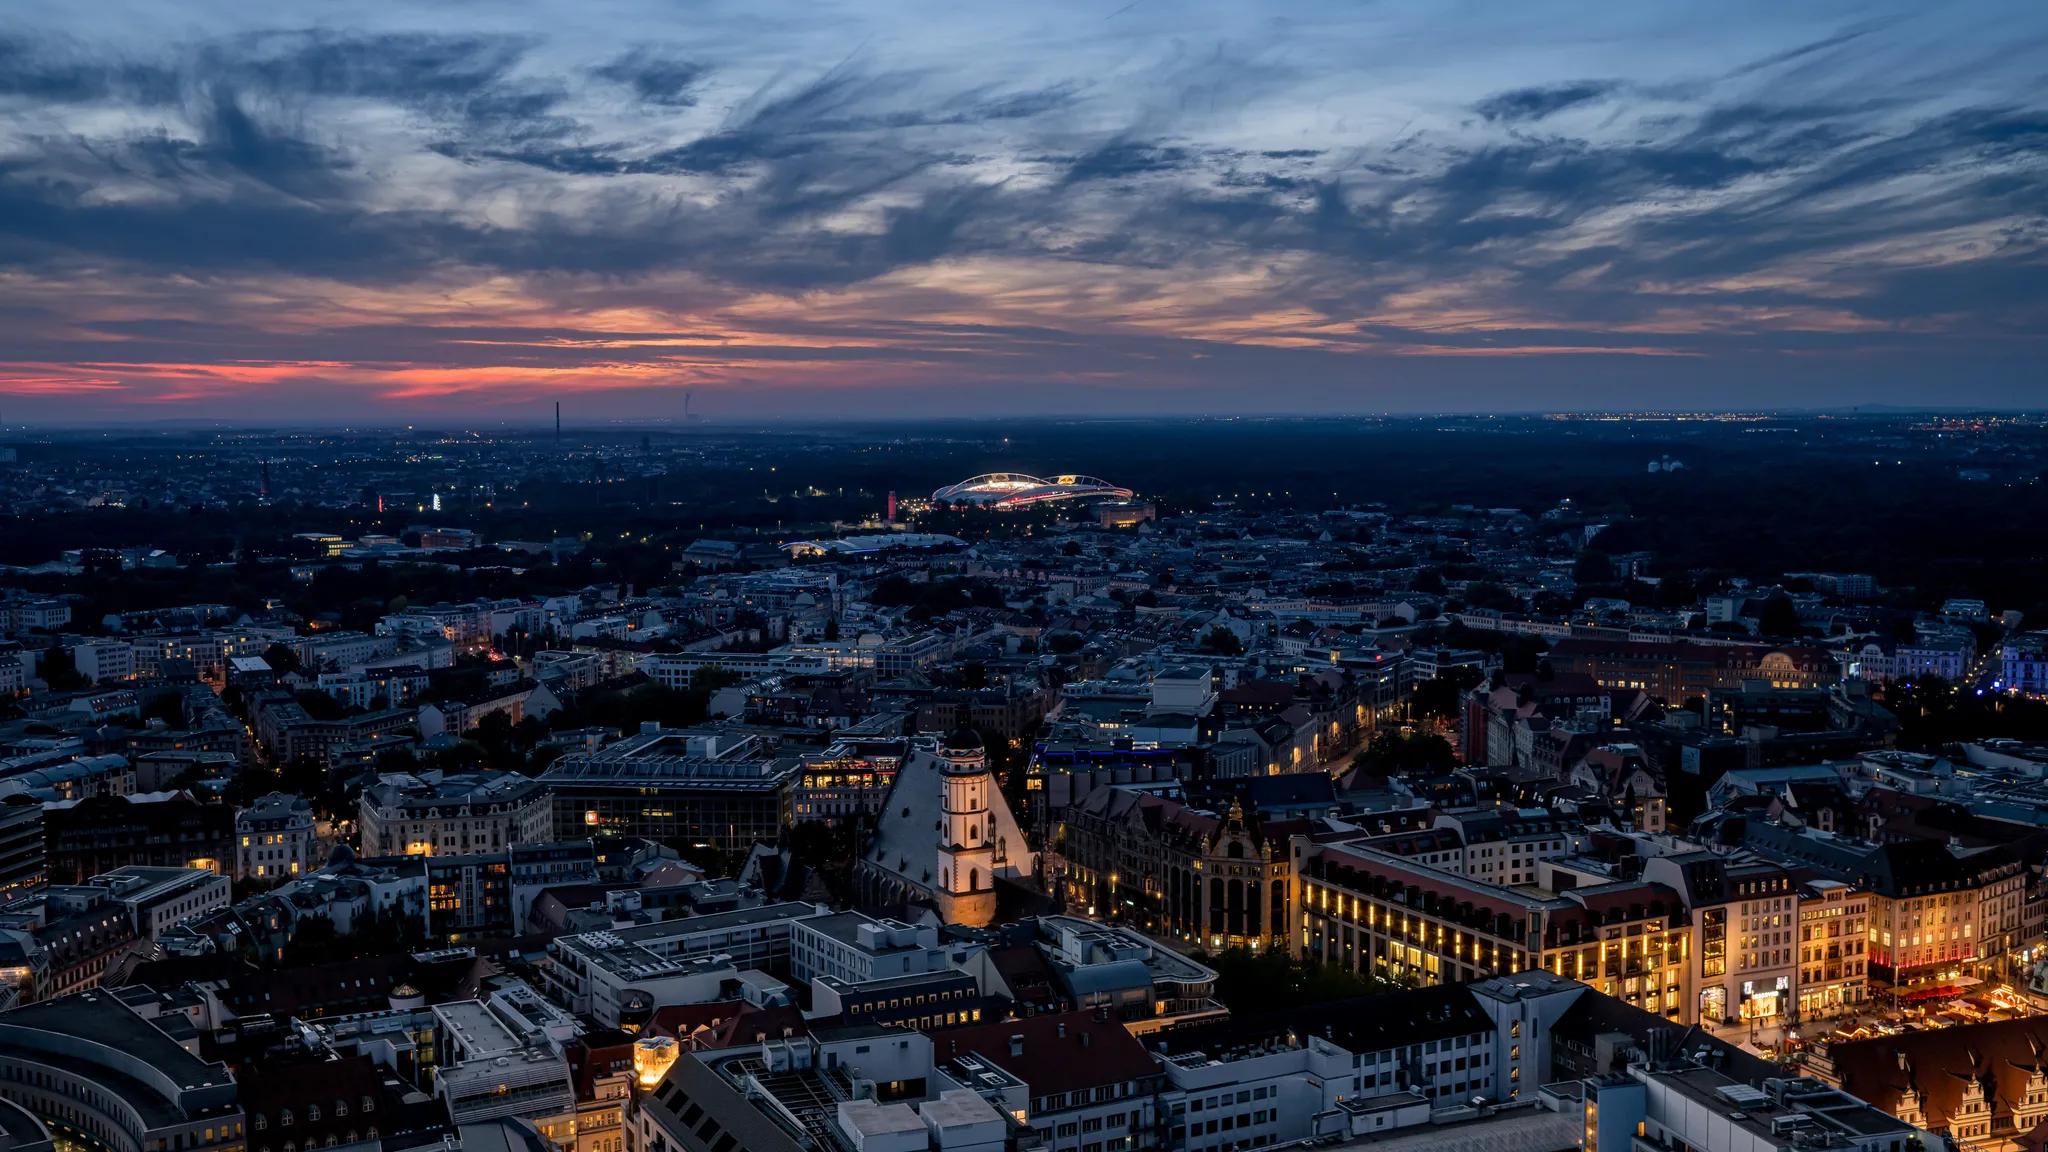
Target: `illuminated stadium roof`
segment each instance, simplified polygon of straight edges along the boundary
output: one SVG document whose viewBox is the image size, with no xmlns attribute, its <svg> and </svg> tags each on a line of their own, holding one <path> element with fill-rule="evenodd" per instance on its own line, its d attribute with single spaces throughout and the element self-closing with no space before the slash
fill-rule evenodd
<svg viewBox="0 0 2048 1152">
<path fill-rule="evenodd" d="M 1002 508 L 1019 508 L 1046 502 L 1083 498 L 1130 499 L 1133 495 L 1131 490 L 1115 486 L 1099 478 L 1076 475 L 1060 475 L 1048 479 L 1013 473 L 993 473 L 972 477 L 933 492 L 932 500 L 941 503 L 959 503 Z"/>
</svg>

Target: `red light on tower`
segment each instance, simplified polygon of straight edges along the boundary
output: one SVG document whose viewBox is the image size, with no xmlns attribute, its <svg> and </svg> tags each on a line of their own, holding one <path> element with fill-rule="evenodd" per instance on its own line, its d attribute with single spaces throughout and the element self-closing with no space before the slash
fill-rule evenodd
<svg viewBox="0 0 2048 1152">
<path fill-rule="evenodd" d="M 887 505 L 886 520 L 893 523 L 896 519 L 896 494 L 894 490 L 890 490 L 887 496 Z"/>
</svg>

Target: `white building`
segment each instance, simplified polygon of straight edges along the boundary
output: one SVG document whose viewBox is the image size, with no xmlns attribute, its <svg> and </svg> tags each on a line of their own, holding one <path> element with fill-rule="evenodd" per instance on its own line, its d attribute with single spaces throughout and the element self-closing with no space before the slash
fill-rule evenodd
<svg viewBox="0 0 2048 1152">
<path fill-rule="evenodd" d="M 71 652 L 76 670 L 95 683 L 133 679 L 135 667 L 134 651 L 131 645 L 118 641 L 96 641 L 72 647 Z"/>
<path fill-rule="evenodd" d="M 1163 669 L 1154 677 L 1151 686 L 1151 703 L 1154 710 L 1191 714 L 1195 716 L 1206 715 L 1215 704 L 1216 698 L 1211 669 L 1204 665 Z"/>
<path fill-rule="evenodd" d="M 472 1000 L 434 1006 L 439 1050 L 436 1055 L 435 1086 L 457 1126 L 507 1118 L 527 1119 L 553 1138 L 550 1129 L 559 1128 L 572 1140 L 575 1097 L 565 1056 L 542 1032 L 529 1031 L 517 1017 L 509 1020 L 498 1004 Z"/>
<path fill-rule="evenodd" d="M 2048 633 L 2036 632 L 2008 637 L 2002 646 L 1999 686 L 2003 690 L 2035 695 L 2048 694 Z"/>
<path fill-rule="evenodd" d="M 310 801 L 301 796 L 273 792 L 236 813 L 236 843 L 235 878 L 273 880 L 297 876 L 319 867 L 317 830 Z"/>
<path fill-rule="evenodd" d="M 385 774 L 363 791 L 359 804 L 362 855 L 367 856 L 462 854 L 501 851 L 514 845 L 552 840 L 552 812 L 546 787 L 538 781 L 509 772 L 448 774 L 432 769 L 418 774 Z"/>
<path fill-rule="evenodd" d="M 634 993 L 644 993 L 647 1007 L 716 1000 L 724 983 L 763 970 L 791 967 L 793 926 L 826 913 L 820 906 L 794 901 L 748 909 L 555 938 L 537 969 L 547 993 L 574 1012 L 590 1014 L 608 1026 L 616 1026 Z"/>
<path fill-rule="evenodd" d="M 913 926 L 892 920 L 878 920 L 861 913 L 848 911 L 796 921 L 791 928 L 791 975 L 805 983 L 827 975 L 852 984 L 940 970 L 946 966 L 946 952 L 939 947 L 937 929 L 930 926 Z"/>
<path fill-rule="evenodd" d="M 202 868 L 181 868 L 134 866 L 92 877 L 89 884 L 107 889 L 112 900 L 126 908 L 139 938 L 154 941 L 166 930 L 187 919 L 230 906 L 232 885 L 230 878 Z"/>
</svg>

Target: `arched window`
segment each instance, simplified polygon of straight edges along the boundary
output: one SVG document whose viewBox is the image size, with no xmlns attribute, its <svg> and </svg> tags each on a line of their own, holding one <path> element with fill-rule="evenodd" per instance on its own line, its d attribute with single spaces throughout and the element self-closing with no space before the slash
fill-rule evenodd
<svg viewBox="0 0 2048 1152">
<path fill-rule="evenodd" d="M 334 1109 L 334 1115 L 338 1118 L 348 1116 L 348 1106 L 345 1101 L 339 1099 L 335 1102 Z"/>
<path fill-rule="evenodd" d="M 257 1131 L 263 1131 L 267 1129 L 268 1123 L 266 1116 L 258 1112 L 253 1118 L 252 1127 Z"/>
<path fill-rule="evenodd" d="M 292 1126 L 294 1118 L 292 1112 L 288 1109 L 281 1109 L 279 1122 L 281 1126 Z M 286 1152 L 295 1152 L 288 1143 L 286 1148 Z"/>
<path fill-rule="evenodd" d="M 974 891 L 978 891 L 979 876 L 978 869 L 970 869 L 970 884 L 969 888 L 970 892 Z"/>
<path fill-rule="evenodd" d="M 950 888 L 949 870 L 942 869 L 941 884 L 942 888 Z"/>
<path fill-rule="evenodd" d="M 379 1129 L 375 1126 L 371 1126 L 366 1130 L 365 1139 L 370 1140 L 376 1140 L 380 1138 L 379 1133 Z"/>
<path fill-rule="evenodd" d="M 311 1122 L 317 1122 L 321 1120 L 321 1112 L 317 1105 L 309 1105 L 307 1109 L 307 1119 Z"/>
</svg>

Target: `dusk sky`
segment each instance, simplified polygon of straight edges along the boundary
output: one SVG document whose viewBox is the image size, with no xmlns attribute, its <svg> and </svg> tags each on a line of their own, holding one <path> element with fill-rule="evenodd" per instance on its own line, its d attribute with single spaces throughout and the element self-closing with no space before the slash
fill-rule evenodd
<svg viewBox="0 0 2048 1152">
<path fill-rule="evenodd" d="M 971 4 L 501 0 L 485 3 L 15 0 L 0 27 L 0 421 L 541 421 L 669 418 L 692 406 L 715 419 L 988 414 L 1310 412 L 1962 405 L 2048 408 L 2048 3 L 2004 3 L 1208 3 L 1177 0 Z"/>
</svg>

